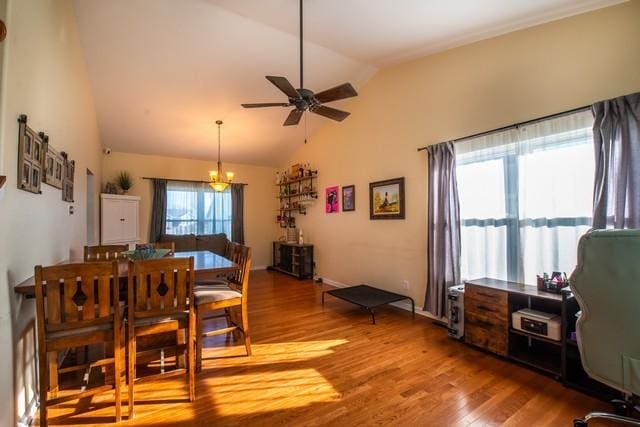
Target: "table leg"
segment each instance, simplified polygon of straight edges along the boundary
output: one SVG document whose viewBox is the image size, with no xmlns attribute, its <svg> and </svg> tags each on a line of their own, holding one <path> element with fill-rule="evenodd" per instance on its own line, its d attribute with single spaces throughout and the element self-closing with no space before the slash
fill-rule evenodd
<svg viewBox="0 0 640 427">
<path fill-rule="evenodd" d="M 371 316 L 372 320 L 372 324 L 376 324 L 375 318 L 375 314 L 373 308 L 367 307 L 367 309 L 369 312 Z"/>
</svg>

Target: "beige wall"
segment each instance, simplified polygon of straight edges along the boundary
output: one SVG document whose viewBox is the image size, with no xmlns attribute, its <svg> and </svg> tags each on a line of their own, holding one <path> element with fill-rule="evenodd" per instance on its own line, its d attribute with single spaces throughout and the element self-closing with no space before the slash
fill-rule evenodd
<svg viewBox="0 0 640 427">
<path fill-rule="evenodd" d="M 80 254 L 86 239 L 86 169 L 96 174 L 98 186 L 101 171 L 99 138 L 90 86 L 78 37 L 72 0 L 8 0 L 7 16 L 8 37 L 4 44 L 0 126 L 0 174 L 7 175 L 7 182 L 0 194 L 0 347 L 4 349 L 0 362 L 0 425 L 14 425 L 33 401 L 35 388 L 33 301 L 15 297 L 12 286 L 32 275 L 35 264 L 52 264 L 69 258 L 71 253 Z M 61 201 L 61 190 L 43 184 L 41 196 L 17 190 L 16 180 L 18 128 L 17 120 L 18 114 L 27 114 L 31 128 L 50 134 L 50 143 L 56 148 L 67 152 L 76 160 L 75 203 L 71 204 Z M 67 214 L 69 206 L 75 207 L 74 215 Z"/>
<path fill-rule="evenodd" d="M 204 180 L 208 178 L 208 171 L 214 168 L 216 161 L 208 161 L 114 152 L 108 155 L 103 155 L 103 184 L 109 181 L 114 181 L 117 174 L 121 171 L 128 171 L 136 182 L 128 194 L 141 196 L 140 213 L 140 233 L 145 242 L 148 241 L 153 193 L 150 181 L 141 177 L 156 177 L 193 180 Z M 236 181 L 248 184 L 245 188 L 245 202 L 244 211 L 246 244 L 253 248 L 252 263 L 253 267 L 265 267 L 271 264 L 271 243 L 277 235 L 277 225 L 274 220 L 277 204 L 274 192 L 275 168 L 223 163 L 224 169 L 235 172 Z"/>
<path fill-rule="evenodd" d="M 328 123 L 287 162 L 309 161 L 319 170 L 321 190 L 330 185 L 356 185 L 356 211 L 325 215 L 323 203 L 317 203 L 298 223 L 316 248 L 317 271 L 321 277 L 348 284 L 365 283 L 401 292 L 400 283 L 405 279 L 410 281 L 410 293 L 420 305 L 424 299 L 426 275 L 426 219 L 427 195 L 426 154 L 415 150 L 419 147 L 586 105 L 595 101 L 640 91 L 640 0 L 528 29 L 448 51 L 380 71 L 346 107 L 353 114 L 342 123 Z M 406 176 L 406 220 L 370 221 L 368 207 L 368 182 Z"/>
</svg>

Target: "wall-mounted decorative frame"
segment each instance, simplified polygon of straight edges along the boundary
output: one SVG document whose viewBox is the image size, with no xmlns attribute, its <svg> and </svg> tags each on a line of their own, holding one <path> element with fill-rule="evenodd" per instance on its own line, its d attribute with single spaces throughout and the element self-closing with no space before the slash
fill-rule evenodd
<svg viewBox="0 0 640 427">
<path fill-rule="evenodd" d="M 325 189 L 326 202 L 325 200 L 325 213 L 339 213 L 339 186 L 332 186 Z"/>
<path fill-rule="evenodd" d="M 41 194 L 42 166 L 44 151 L 44 142 L 41 136 L 27 126 L 27 115 L 21 115 L 18 119 L 19 125 L 18 158 L 18 177 L 17 184 L 18 188 L 30 192 L 37 194 Z"/>
<path fill-rule="evenodd" d="M 351 211 L 355 211 L 355 185 L 342 186 L 342 211 L 345 212 Z"/>
<path fill-rule="evenodd" d="M 69 160 L 66 152 L 62 152 L 60 153 L 64 160 L 64 171 L 62 185 L 62 200 L 64 201 L 74 203 L 74 183 L 75 161 Z"/>
<path fill-rule="evenodd" d="M 385 219 L 405 219 L 405 204 L 404 177 L 375 182 L 370 183 L 370 220 Z"/>
<path fill-rule="evenodd" d="M 43 167 L 43 182 L 56 188 L 60 189 L 63 187 L 64 169 L 64 157 L 48 143 L 48 136 L 41 133 L 41 135 L 45 143 L 45 151 Z"/>
</svg>

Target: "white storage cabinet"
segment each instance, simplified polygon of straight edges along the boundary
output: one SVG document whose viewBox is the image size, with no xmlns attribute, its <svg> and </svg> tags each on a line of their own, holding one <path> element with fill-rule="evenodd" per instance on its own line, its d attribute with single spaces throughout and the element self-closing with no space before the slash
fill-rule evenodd
<svg viewBox="0 0 640 427">
<path fill-rule="evenodd" d="M 140 241 L 139 232 L 139 209 L 140 197 L 136 196 L 105 194 L 101 194 L 101 245 L 118 244 L 134 244 Z"/>
</svg>

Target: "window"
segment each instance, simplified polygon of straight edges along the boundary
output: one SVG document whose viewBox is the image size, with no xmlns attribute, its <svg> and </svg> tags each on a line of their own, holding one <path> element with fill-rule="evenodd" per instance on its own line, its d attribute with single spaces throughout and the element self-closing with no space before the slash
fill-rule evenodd
<svg viewBox="0 0 640 427">
<path fill-rule="evenodd" d="M 231 205 L 231 193 L 229 189 L 219 193 L 214 191 L 205 183 L 168 181 L 167 186 L 167 200 L 166 233 L 176 235 L 193 234 L 197 235 L 223 233 L 230 237 L 231 231 L 232 210 Z"/>
<path fill-rule="evenodd" d="M 557 271 L 570 273 L 575 266 L 578 240 L 591 226 L 594 161 L 592 130 L 593 118 L 588 110 L 460 142 L 456 146 L 456 174 L 459 192 L 461 227 L 461 273 L 463 279 L 490 277 L 532 284 L 536 284 L 536 275 L 545 272 Z"/>
</svg>

